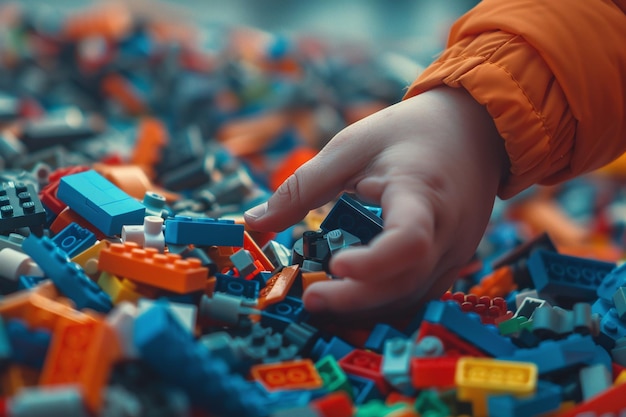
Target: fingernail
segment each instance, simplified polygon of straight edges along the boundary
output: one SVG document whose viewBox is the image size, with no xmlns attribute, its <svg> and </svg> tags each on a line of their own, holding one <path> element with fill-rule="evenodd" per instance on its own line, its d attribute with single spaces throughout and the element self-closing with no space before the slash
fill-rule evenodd
<svg viewBox="0 0 626 417">
<path fill-rule="evenodd" d="M 315 294 L 311 294 L 306 298 L 305 305 L 306 310 L 313 312 L 321 312 L 327 310 L 327 304 L 324 298 L 320 296 Z"/>
<path fill-rule="evenodd" d="M 244 213 L 247 217 L 254 219 L 258 219 L 266 213 L 268 206 L 267 202 L 258 205 L 248 210 Z"/>
</svg>

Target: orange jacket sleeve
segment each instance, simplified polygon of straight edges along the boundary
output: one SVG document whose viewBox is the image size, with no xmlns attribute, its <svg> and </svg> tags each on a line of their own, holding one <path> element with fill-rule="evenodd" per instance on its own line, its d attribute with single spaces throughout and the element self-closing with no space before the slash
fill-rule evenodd
<svg viewBox="0 0 626 417">
<path fill-rule="evenodd" d="M 405 97 L 409 97 L 441 85 L 465 88 L 490 113 L 503 140 L 511 162 L 510 175 L 499 191 L 500 198 L 508 198 L 535 183 L 553 184 L 599 167 L 613 160 L 626 150 L 626 0 L 484 0 L 452 25 L 446 50 L 411 85 Z"/>
</svg>

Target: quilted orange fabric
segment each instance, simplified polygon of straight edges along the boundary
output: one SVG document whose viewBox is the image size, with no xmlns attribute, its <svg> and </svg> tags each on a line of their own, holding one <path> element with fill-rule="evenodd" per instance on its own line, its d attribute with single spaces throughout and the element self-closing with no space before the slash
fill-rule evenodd
<svg viewBox="0 0 626 417">
<path fill-rule="evenodd" d="M 626 149 L 626 0 L 484 0 L 452 25 L 446 49 L 411 85 L 405 97 L 409 97 L 441 85 L 464 88 L 487 109 L 504 141 L 511 163 L 511 173 L 506 183 L 501 185 L 499 197 L 509 198 L 535 183 L 553 184 L 600 167 L 621 155 Z"/>
</svg>

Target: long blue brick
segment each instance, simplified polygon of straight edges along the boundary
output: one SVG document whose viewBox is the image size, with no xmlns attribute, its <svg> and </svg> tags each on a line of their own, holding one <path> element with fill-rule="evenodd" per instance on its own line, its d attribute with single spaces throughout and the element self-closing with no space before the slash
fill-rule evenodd
<svg viewBox="0 0 626 417">
<path fill-rule="evenodd" d="M 528 268 L 533 282 L 538 292 L 542 295 L 551 297 L 560 307 L 569 308 L 574 302 L 586 302 L 593 303 L 597 298 L 596 292 L 603 280 L 615 267 L 614 263 L 599 261 L 583 258 L 570 256 L 543 250 L 537 250 L 530 255 L 528 262 Z"/>
<path fill-rule="evenodd" d="M 507 338 L 501 336 L 495 326 L 482 324 L 479 316 L 474 313 L 465 313 L 461 311 L 459 304 L 453 301 L 431 301 L 426 308 L 423 320 L 432 323 L 439 324 L 486 353 L 494 357 L 498 357 L 512 354 L 516 349 L 515 345 Z"/>
<path fill-rule="evenodd" d="M 242 247 L 244 238 L 244 224 L 236 224 L 233 220 L 225 219 L 201 218 L 195 218 L 184 216 L 176 216 L 165 221 L 165 241 L 167 244 L 186 245 L 192 244 L 198 246 L 227 246 Z"/>
</svg>

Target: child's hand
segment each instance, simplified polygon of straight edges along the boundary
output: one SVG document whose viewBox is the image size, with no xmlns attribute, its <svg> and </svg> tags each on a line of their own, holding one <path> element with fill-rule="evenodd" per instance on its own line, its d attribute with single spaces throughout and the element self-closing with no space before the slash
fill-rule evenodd
<svg viewBox="0 0 626 417">
<path fill-rule="evenodd" d="M 451 285 L 459 270 L 470 260 L 486 228 L 499 184 L 508 170 L 508 162 L 503 143 L 488 113 L 465 90 L 445 87 L 427 92 L 394 105 L 351 125 L 336 135 L 317 156 L 301 167 L 279 188 L 266 204 L 246 212 L 245 219 L 251 228 L 264 231 L 284 229 L 301 220 L 309 210 L 327 203 L 344 190 L 355 193 L 361 200 L 382 206 L 385 229 L 367 245 L 342 250 L 330 260 L 330 273 L 346 279 L 315 283 L 309 287 L 303 297 L 305 306 L 309 311 L 347 313 L 383 312 L 390 308 L 401 309 L 417 304 L 421 299 L 439 296 Z"/>
</svg>

